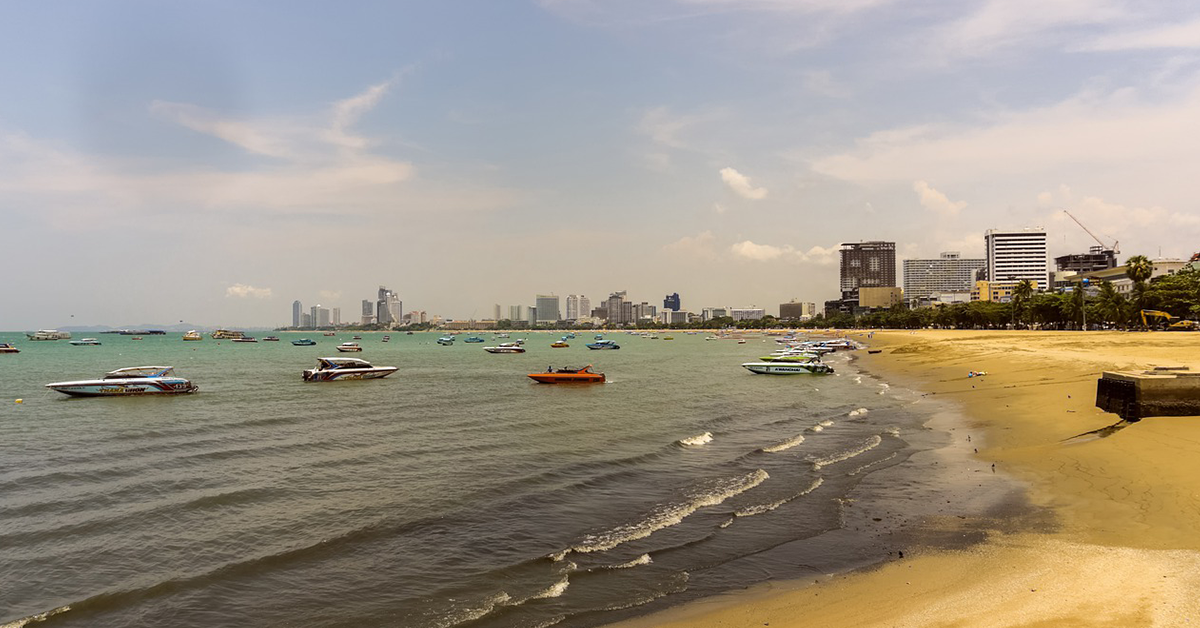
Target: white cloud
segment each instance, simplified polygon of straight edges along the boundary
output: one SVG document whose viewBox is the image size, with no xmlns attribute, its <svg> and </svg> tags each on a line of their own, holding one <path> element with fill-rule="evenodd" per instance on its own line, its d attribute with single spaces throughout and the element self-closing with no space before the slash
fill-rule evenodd
<svg viewBox="0 0 1200 628">
<path fill-rule="evenodd" d="M 1001 49 L 1041 47 L 1055 45 L 1069 38 L 1070 33 L 1081 28 L 1113 23 L 1129 19 L 1129 12 L 1116 0 L 1056 0 L 1050 3 L 1039 0 L 987 0 L 979 8 L 963 18 L 939 24 L 928 37 L 936 58 L 942 61 L 959 56 L 976 57 L 987 55 Z"/>
<path fill-rule="evenodd" d="M 293 155 L 282 140 L 275 134 L 265 132 L 248 122 L 222 119 L 214 113 L 197 106 L 189 104 L 155 100 L 150 105 L 151 113 L 198 132 L 216 137 L 238 146 L 250 152 L 275 157 L 288 157 Z"/>
<path fill-rule="evenodd" d="M 721 177 L 728 187 L 737 194 L 745 198 L 753 200 L 760 200 L 766 197 L 768 193 L 767 189 L 760 187 L 753 187 L 749 179 L 733 168 L 727 167 L 720 170 Z"/>
<path fill-rule="evenodd" d="M 718 214 L 723 214 L 727 211 L 726 207 L 719 203 L 714 203 L 713 206 L 714 211 Z"/>
<path fill-rule="evenodd" d="M 686 255 L 703 258 L 716 258 L 715 248 L 714 250 L 715 236 L 711 231 L 706 231 L 694 236 L 686 236 L 674 242 L 664 246 L 664 250 L 670 253 Z"/>
<path fill-rule="evenodd" d="M 1200 48 L 1200 19 L 1180 23 L 1172 23 L 1139 30 L 1132 30 L 1099 36 L 1078 46 L 1075 51 L 1116 51 L 1173 48 L 1187 49 Z"/>
<path fill-rule="evenodd" d="M 656 144 L 676 149 L 696 149 L 685 136 L 697 126 L 719 119 L 722 115 L 719 111 L 711 111 L 689 114 L 679 114 L 672 112 L 667 106 L 661 106 L 646 111 L 639 122 L 638 131 L 643 134 L 650 137 Z"/>
<path fill-rule="evenodd" d="M 796 263 L 812 263 L 820 265 L 829 265 L 836 261 L 838 248 L 814 246 L 807 251 L 798 250 L 789 245 L 781 246 L 755 243 L 749 240 L 733 244 L 730 248 L 730 252 L 737 258 L 755 262 L 780 261 Z"/>
<path fill-rule="evenodd" d="M 226 290 L 226 297 L 266 299 L 272 297 L 272 290 L 269 288 L 258 288 L 248 285 L 239 283 L 228 287 Z"/>
<path fill-rule="evenodd" d="M 918 195 L 920 203 L 923 207 L 943 216 L 948 217 L 956 216 L 962 208 L 966 206 L 965 202 L 951 202 L 946 195 L 930 186 L 926 181 L 918 180 L 913 183 L 913 189 Z"/>
</svg>

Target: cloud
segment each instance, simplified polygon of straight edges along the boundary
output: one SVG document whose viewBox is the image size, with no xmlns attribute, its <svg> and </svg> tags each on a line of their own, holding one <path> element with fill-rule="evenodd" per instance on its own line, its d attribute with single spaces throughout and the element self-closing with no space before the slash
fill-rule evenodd
<svg viewBox="0 0 1200 628">
<path fill-rule="evenodd" d="M 272 290 L 269 288 L 258 288 L 248 285 L 239 283 L 228 287 L 226 290 L 226 297 L 249 298 L 265 299 L 272 297 Z"/>
<path fill-rule="evenodd" d="M 694 236 L 686 236 L 674 242 L 664 246 L 663 249 L 669 253 L 704 258 L 714 258 L 716 257 L 713 245 L 715 241 L 715 235 L 710 231 L 706 231 Z"/>
<path fill-rule="evenodd" d="M 1045 47 L 1076 38 L 1082 28 L 1121 22 L 1130 18 L 1129 12 L 1116 0 L 1057 0 L 1048 3 L 1041 0 L 988 0 L 980 5 L 978 9 L 963 18 L 944 22 L 934 27 L 928 37 L 934 50 L 932 56 L 942 62 L 947 58 L 987 56 L 1001 49 Z"/>
<path fill-rule="evenodd" d="M 797 263 L 814 263 L 820 265 L 829 265 L 836 261 L 838 247 L 825 247 L 815 246 L 806 251 L 800 251 L 789 245 L 781 246 L 754 243 L 748 239 L 734 244 L 729 249 L 735 258 L 756 262 L 781 261 Z"/>
<path fill-rule="evenodd" d="M 276 157 L 288 157 L 293 156 L 281 139 L 274 134 L 266 133 L 247 122 L 222 119 L 215 114 L 195 105 L 158 100 L 153 100 L 150 105 L 151 113 L 195 131 L 216 137 L 240 147 L 252 153 Z"/>
<path fill-rule="evenodd" d="M 336 301 L 340 299 L 342 294 L 341 291 L 321 290 L 318 294 L 322 300 L 331 301 Z"/>
<path fill-rule="evenodd" d="M 699 125 L 717 120 L 723 115 L 717 111 L 711 111 L 689 114 L 679 114 L 672 112 L 667 106 L 661 106 L 649 110 L 644 113 L 638 125 L 638 131 L 652 139 L 656 144 L 676 149 L 684 149 L 695 150 L 693 144 L 684 137 L 686 133 Z"/>
<path fill-rule="evenodd" d="M 918 194 L 920 203 L 923 207 L 943 216 L 950 217 L 956 216 L 962 208 L 966 206 L 965 202 L 951 202 L 946 195 L 930 186 L 926 181 L 920 180 L 913 183 L 913 189 Z"/>
<path fill-rule="evenodd" d="M 363 114 L 375 108 L 390 88 L 397 82 L 398 78 L 394 78 L 372 86 L 352 97 L 336 102 L 333 107 L 331 125 L 325 137 L 331 143 L 348 148 L 359 149 L 367 147 L 369 143 L 367 139 L 347 133 L 347 129 L 353 125 Z"/>
<path fill-rule="evenodd" d="M 756 188 L 752 186 L 749 179 L 733 168 L 727 167 L 720 170 L 721 177 L 728 187 L 737 194 L 745 198 L 753 200 L 760 200 L 766 197 L 769 192 L 764 188 L 760 187 Z"/>
<path fill-rule="evenodd" d="M 1200 19 L 1180 23 L 1173 23 L 1137 30 L 1114 33 L 1096 37 L 1074 48 L 1075 51 L 1114 51 L 1164 49 L 1189 49 L 1200 48 Z"/>
</svg>

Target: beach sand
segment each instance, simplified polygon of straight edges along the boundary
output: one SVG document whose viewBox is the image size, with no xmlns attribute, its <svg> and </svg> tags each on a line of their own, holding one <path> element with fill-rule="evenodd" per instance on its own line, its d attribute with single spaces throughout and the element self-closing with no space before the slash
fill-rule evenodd
<svg viewBox="0 0 1200 628">
<path fill-rule="evenodd" d="M 683 605 L 614 625 L 623 628 L 667 627 L 938 626 L 961 628 L 1005 626 L 1176 626 L 1200 622 L 1200 417 L 1150 418 L 1095 433 L 1119 422 L 1118 417 L 1095 408 L 1096 381 L 1103 371 L 1183 365 L 1200 372 L 1200 333 L 1045 332 L 925 330 L 876 332 L 868 344 L 880 354 L 858 353 L 861 368 L 949 403 L 961 412 L 954 430 L 975 435 L 968 453 L 979 467 L 992 465 L 1024 486 L 1029 503 L 1043 515 L 1004 521 L 985 518 L 929 517 L 923 522 L 929 539 L 945 538 L 946 528 L 989 527 L 984 542 L 951 551 L 936 543 L 922 544 L 919 529 L 903 558 L 891 558 L 875 567 L 814 582 L 776 582 Z"/>
</svg>

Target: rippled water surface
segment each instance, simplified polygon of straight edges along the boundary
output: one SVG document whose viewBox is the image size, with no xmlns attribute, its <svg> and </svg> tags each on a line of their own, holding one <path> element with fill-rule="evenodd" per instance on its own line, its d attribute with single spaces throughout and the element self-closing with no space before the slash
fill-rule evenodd
<svg viewBox="0 0 1200 628">
<path fill-rule="evenodd" d="M 670 342 L 614 333 L 620 351 L 588 351 L 582 336 L 565 349 L 549 348 L 558 335 L 528 334 L 527 354 L 491 355 L 471 343 L 442 348 L 431 334 L 393 335 L 390 344 L 367 332 L 361 358 L 400 369 L 387 380 L 304 384 L 299 373 L 350 336 L 315 337 L 316 347 L 280 343 L 183 342 L 178 334 L 144 338 L 100 334 L 101 347 L 25 341 L 20 334 L 0 334 L 23 351 L 0 360 L 0 625 L 79 626 L 589 626 L 770 578 L 813 576 L 879 559 L 877 542 L 845 525 L 846 503 L 863 477 L 894 478 L 898 488 L 922 500 L 921 483 L 895 467 L 916 451 L 935 445 L 910 394 L 858 373 L 846 354 L 830 356 L 834 376 L 756 376 L 738 366 L 775 348 L 771 340 L 755 336 L 745 344 L 680 333 Z M 117 367 L 168 364 L 201 387 L 197 394 L 174 397 L 75 399 L 44 389 L 47 382 L 96 377 Z M 525 377 L 528 372 L 590 363 L 610 378 L 604 385 L 542 385 Z"/>
</svg>

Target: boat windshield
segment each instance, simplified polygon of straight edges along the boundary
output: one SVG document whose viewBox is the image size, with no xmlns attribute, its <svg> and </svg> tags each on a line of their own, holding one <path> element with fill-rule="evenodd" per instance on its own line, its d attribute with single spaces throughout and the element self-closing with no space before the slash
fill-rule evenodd
<svg viewBox="0 0 1200 628">
<path fill-rule="evenodd" d="M 373 368 L 370 364 L 364 360 L 351 358 L 319 358 L 319 368 L 327 370 L 334 369 L 365 368 Z"/>
<path fill-rule="evenodd" d="M 163 377 L 171 375 L 173 370 L 173 366 L 144 366 L 142 367 L 130 367 L 115 370 L 106 374 L 103 379 L 141 378 L 158 377 Z"/>
</svg>

